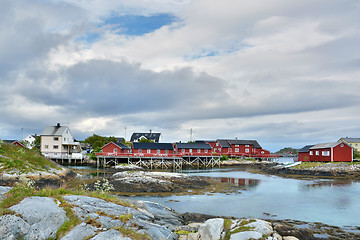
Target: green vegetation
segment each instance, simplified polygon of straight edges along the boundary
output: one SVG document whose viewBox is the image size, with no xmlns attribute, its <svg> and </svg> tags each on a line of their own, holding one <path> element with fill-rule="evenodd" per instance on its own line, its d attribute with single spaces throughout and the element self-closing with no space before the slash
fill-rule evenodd
<svg viewBox="0 0 360 240">
<path fill-rule="evenodd" d="M 327 163 L 319 162 L 303 162 L 299 165 L 297 165 L 292 168 L 297 169 L 308 169 L 318 166 L 326 164 Z"/>
<path fill-rule="evenodd" d="M 151 237 L 146 234 L 141 234 L 136 232 L 132 229 L 130 228 L 120 227 L 116 227 L 112 229 L 114 229 L 118 230 L 121 234 L 132 239 L 133 240 L 151 240 Z"/>
<path fill-rule="evenodd" d="M 224 156 L 223 154 L 220 158 L 220 161 L 225 161 L 229 160 L 229 157 L 228 156 L 224 154 Z"/>
<path fill-rule="evenodd" d="M 0 143 L 0 172 L 7 172 L 28 173 L 38 171 L 45 171 L 51 168 L 56 169 L 61 169 L 56 164 L 43 157 L 38 151 L 32 150 L 14 145 L 5 143 Z"/>
<path fill-rule="evenodd" d="M 108 137 L 104 137 L 94 134 L 91 136 L 85 139 L 84 142 L 90 144 L 93 148 L 95 153 L 96 152 L 100 152 L 102 147 L 106 144 L 110 142 L 116 142 L 116 138 L 112 136 Z"/>
<path fill-rule="evenodd" d="M 138 142 L 141 143 L 154 143 L 154 141 L 153 140 L 149 140 L 145 138 L 140 139 Z"/>
<path fill-rule="evenodd" d="M 353 159 L 360 159 L 360 152 L 359 152 L 354 149 L 353 150 Z"/>
<path fill-rule="evenodd" d="M 181 230 L 173 232 L 179 235 L 187 235 L 193 232 L 188 231 Z"/>
</svg>

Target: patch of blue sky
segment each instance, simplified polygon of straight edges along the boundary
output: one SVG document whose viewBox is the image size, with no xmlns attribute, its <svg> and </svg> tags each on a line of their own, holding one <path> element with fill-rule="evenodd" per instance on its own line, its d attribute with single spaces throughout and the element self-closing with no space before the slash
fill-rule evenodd
<svg viewBox="0 0 360 240">
<path fill-rule="evenodd" d="M 149 15 L 151 16 L 134 15 L 112 16 L 112 17 L 105 19 L 102 25 L 112 25 L 112 31 L 118 34 L 130 35 L 135 36 L 140 36 L 154 31 L 166 25 L 170 25 L 178 19 L 174 15 L 162 13 L 163 14 Z"/>
<path fill-rule="evenodd" d="M 100 38 L 100 34 L 98 33 L 87 33 L 86 35 L 79 37 L 74 40 L 76 42 L 83 42 L 87 44 L 91 44 L 99 40 Z"/>
<path fill-rule="evenodd" d="M 219 49 L 209 49 L 211 48 L 205 49 L 201 49 L 199 52 L 199 53 L 191 55 L 185 55 L 184 58 L 186 60 L 194 60 L 206 57 L 212 57 L 219 56 L 230 55 L 240 51 L 243 49 L 251 47 L 250 45 L 243 43 L 239 43 L 235 44 L 230 44 L 227 48 Z"/>
</svg>

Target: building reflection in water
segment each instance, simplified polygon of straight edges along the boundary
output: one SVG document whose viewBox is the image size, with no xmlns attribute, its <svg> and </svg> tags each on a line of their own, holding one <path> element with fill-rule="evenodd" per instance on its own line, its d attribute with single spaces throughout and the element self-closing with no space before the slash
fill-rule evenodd
<svg viewBox="0 0 360 240">
<path fill-rule="evenodd" d="M 252 179 L 236 178 L 220 177 L 216 177 L 218 178 L 210 178 L 216 181 L 222 182 L 224 183 L 228 183 L 234 185 L 234 186 L 243 188 L 248 189 L 255 187 L 260 183 L 260 180 L 256 179 Z"/>
</svg>

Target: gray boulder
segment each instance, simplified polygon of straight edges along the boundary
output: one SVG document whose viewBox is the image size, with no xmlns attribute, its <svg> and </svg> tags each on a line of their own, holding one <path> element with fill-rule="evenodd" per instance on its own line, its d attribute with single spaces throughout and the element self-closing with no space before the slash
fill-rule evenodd
<svg viewBox="0 0 360 240">
<path fill-rule="evenodd" d="M 167 227 L 170 231 L 174 231 L 177 226 L 180 226 L 185 224 L 185 222 L 181 216 L 180 214 L 179 214 L 175 211 L 158 203 L 146 201 L 138 202 L 138 206 L 141 207 L 154 216 L 154 218 L 153 222 L 160 225 Z"/>
<path fill-rule="evenodd" d="M 19 217 L 14 215 L 2 215 L 4 216 L 0 216 L 0 239 L 14 240 L 19 239 L 23 239 L 30 229 L 30 226 L 26 221 Z"/>
<path fill-rule="evenodd" d="M 230 238 L 230 240 L 243 240 L 254 239 L 258 239 L 262 238 L 262 234 L 258 232 L 254 231 L 243 231 L 245 232 L 240 232 L 232 234 Z"/>
<path fill-rule="evenodd" d="M 25 238 L 26 239 L 41 239 L 56 238 L 56 232 L 63 224 L 67 220 L 66 213 L 63 209 L 56 204 L 54 198 L 44 197 L 30 197 L 24 199 L 18 204 L 9 208 L 17 213 L 21 214 L 22 218 L 30 225 L 30 229 Z"/>
<path fill-rule="evenodd" d="M 83 220 L 87 219 L 89 217 L 93 218 L 97 218 L 98 216 L 97 212 L 103 212 L 107 215 L 111 215 L 118 216 L 129 214 L 133 214 L 134 218 L 137 218 L 145 220 L 152 220 L 153 216 L 145 212 L 141 212 L 131 207 L 124 206 L 93 197 L 73 195 L 68 196 L 63 197 L 65 201 L 75 206 L 73 209 L 79 217 Z"/>
<path fill-rule="evenodd" d="M 222 218 L 213 218 L 215 219 L 210 219 L 205 222 L 201 225 L 200 224 L 199 230 L 198 232 L 201 238 L 199 239 L 208 240 L 217 240 L 221 238 L 221 234 L 223 231 L 224 223 L 224 219 Z"/>
<path fill-rule="evenodd" d="M 103 232 L 100 233 L 95 236 L 96 237 L 91 238 L 91 240 L 131 240 L 130 238 L 126 237 L 125 237 L 118 231 L 114 229 L 110 229 L 110 230 Z"/>
<path fill-rule="evenodd" d="M 87 237 L 89 237 L 96 234 L 97 230 L 99 230 L 99 229 L 91 225 L 85 223 L 81 223 L 74 228 L 67 234 L 60 240 L 82 240 Z"/>
</svg>

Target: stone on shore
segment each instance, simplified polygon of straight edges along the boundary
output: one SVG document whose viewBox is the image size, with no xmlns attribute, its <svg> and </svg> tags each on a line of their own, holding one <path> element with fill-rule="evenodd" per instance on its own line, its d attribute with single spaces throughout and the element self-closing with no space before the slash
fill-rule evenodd
<svg viewBox="0 0 360 240">
<path fill-rule="evenodd" d="M 96 227 L 89 224 L 87 224 L 83 222 L 84 223 L 82 223 L 78 225 L 74 228 L 67 234 L 62 238 L 60 239 L 63 240 L 82 240 L 88 237 L 95 235 L 99 228 L 96 228 Z"/>
<path fill-rule="evenodd" d="M 213 240 L 217 240 L 221 238 L 221 234 L 223 231 L 224 223 L 224 219 L 222 218 L 213 218 L 215 219 L 210 219 L 205 222 L 201 225 L 200 226 L 198 232 L 200 236 L 200 239 L 206 240 L 204 239 Z"/>
<path fill-rule="evenodd" d="M 30 226 L 29 232 L 27 234 L 27 239 L 41 239 L 56 238 L 56 232 L 68 218 L 66 216 L 66 212 L 60 207 L 58 205 L 53 198 L 43 197 L 30 197 L 24 199 L 18 204 L 9 208 L 22 216 L 22 217 Z"/>
</svg>

